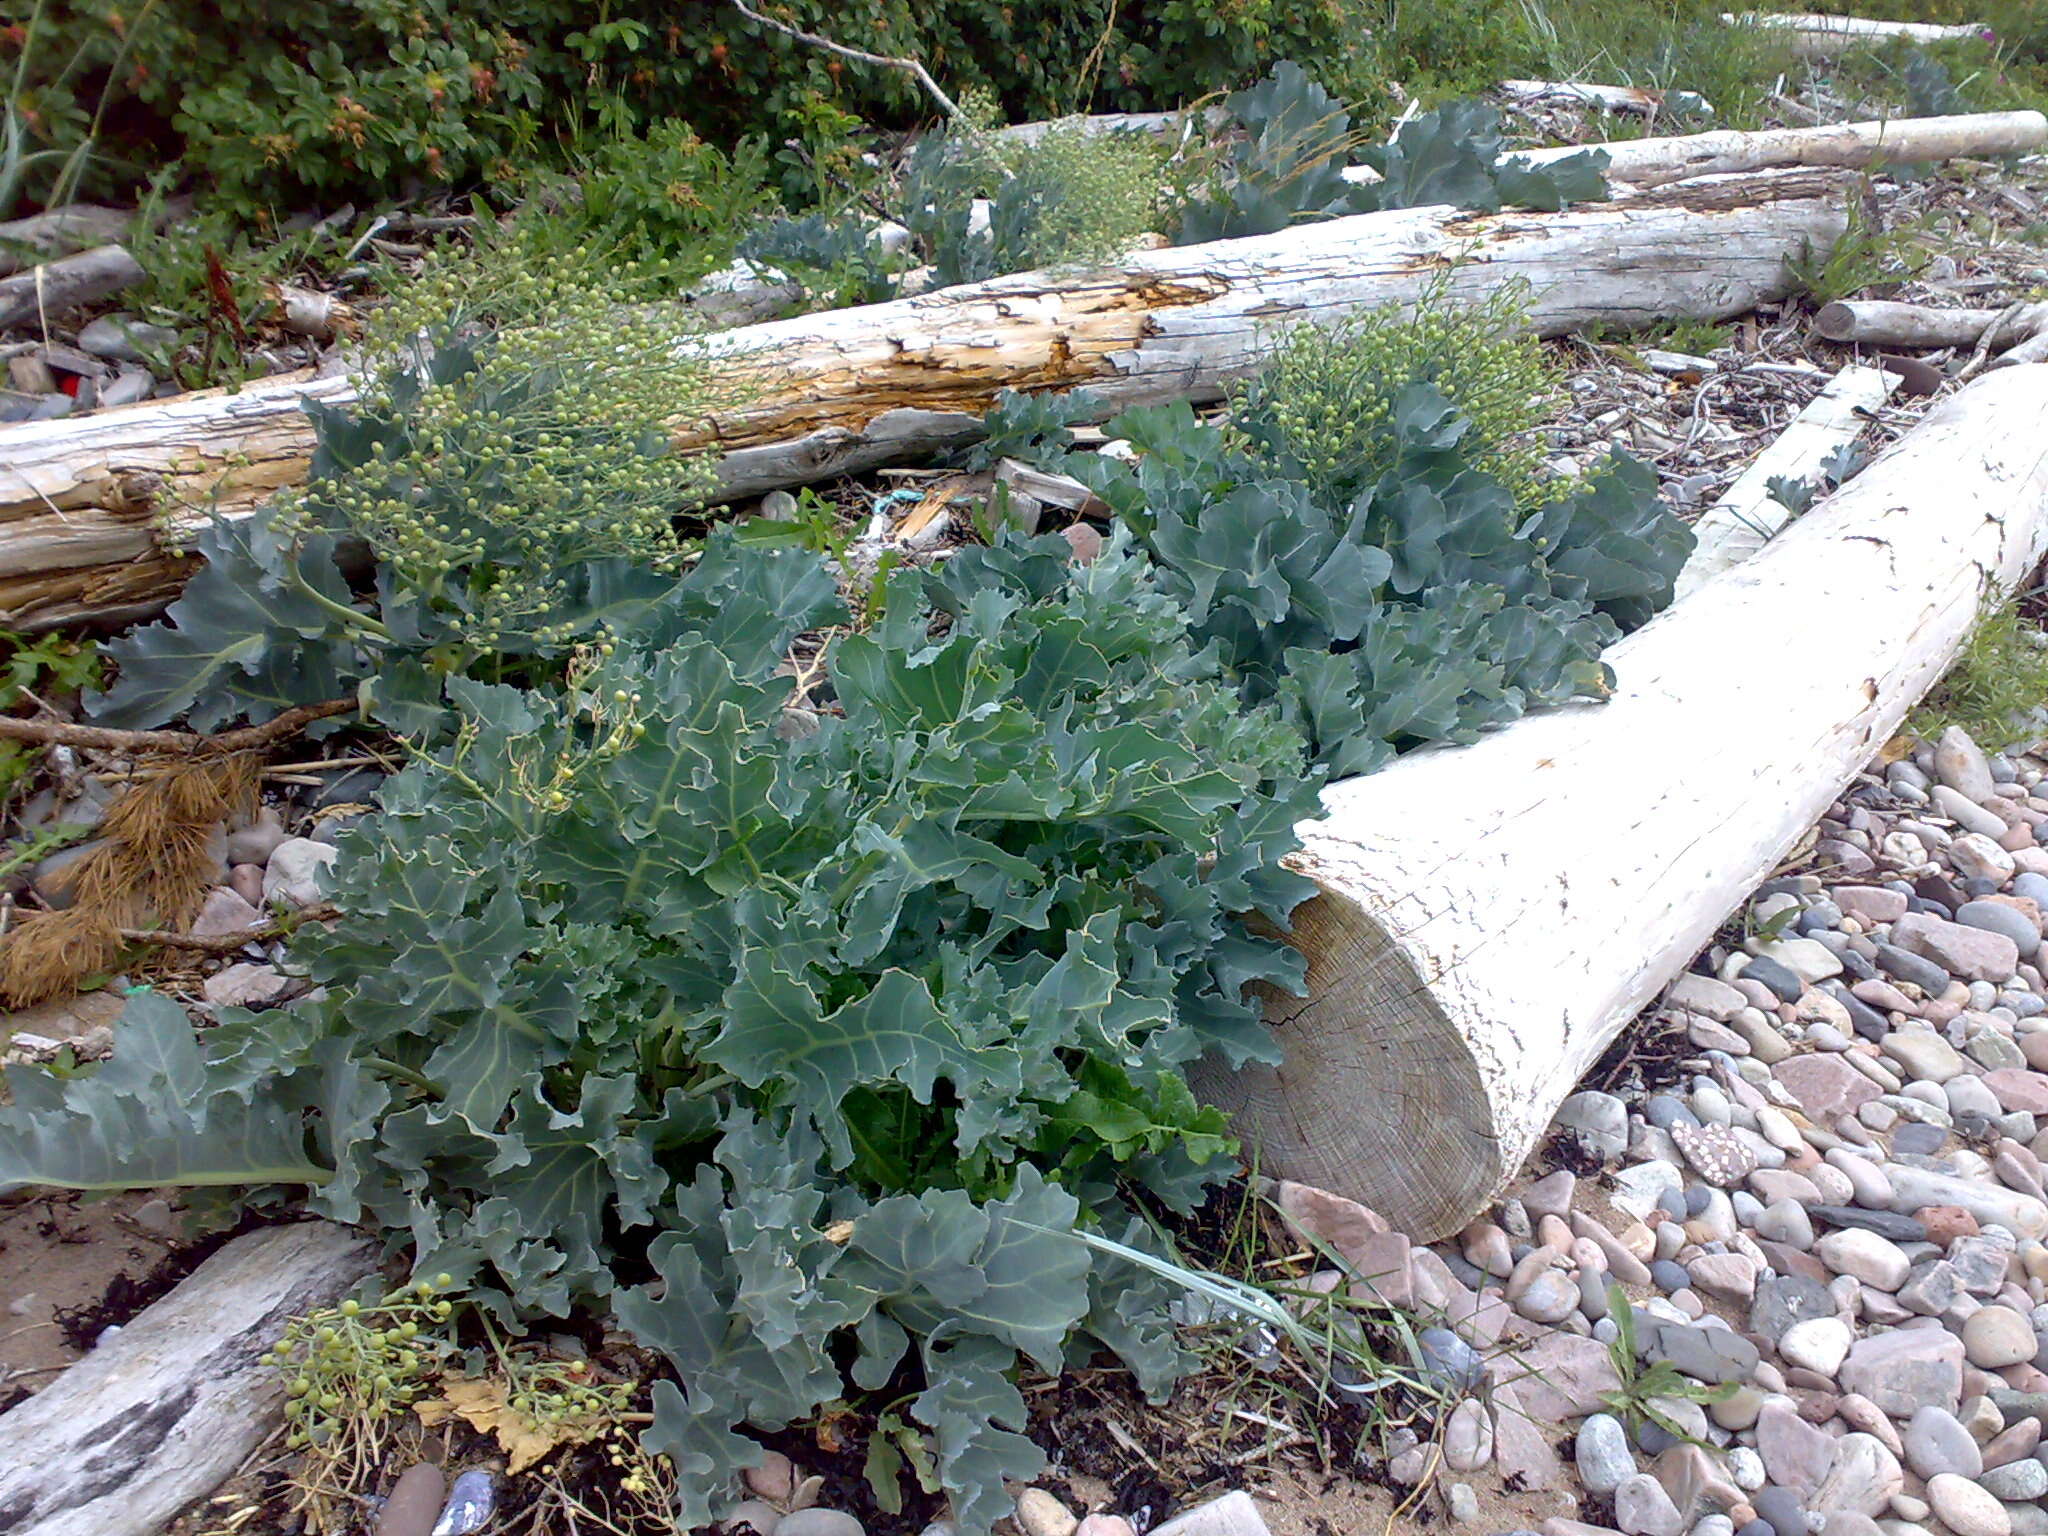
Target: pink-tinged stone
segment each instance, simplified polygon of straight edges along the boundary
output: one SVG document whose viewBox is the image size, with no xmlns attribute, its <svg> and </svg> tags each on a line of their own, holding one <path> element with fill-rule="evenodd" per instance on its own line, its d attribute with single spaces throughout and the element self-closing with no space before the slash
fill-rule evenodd
<svg viewBox="0 0 2048 1536">
<path fill-rule="evenodd" d="M 1937 1328 L 1898 1329 L 1868 1336 L 1854 1344 L 1837 1378 L 1845 1389 L 1868 1398 L 1895 1418 L 1908 1418 L 1924 1406 L 1940 1406 L 1953 1414 L 1961 1398 L 1964 1349 L 1961 1339 Z"/>
<path fill-rule="evenodd" d="M 2003 1068 L 1984 1073 L 1984 1081 L 2005 1111 L 2021 1111 L 2037 1115 L 2048 1114 L 2048 1073 L 2012 1068 Z"/>
<path fill-rule="evenodd" d="M 2018 871 L 2048 875 L 2048 848 L 2037 846 L 2032 848 L 2024 848 L 2015 852 L 2013 856 Z"/>
<path fill-rule="evenodd" d="M 1306 1184 L 1283 1179 L 1277 1187 L 1275 1201 L 1283 1217 L 1303 1238 L 1322 1243 L 1350 1261 L 1351 1251 L 1369 1237 L 1389 1231 L 1389 1223 L 1368 1208 L 1352 1200 Z"/>
<path fill-rule="evenodd" d="M 1910 952 L 1936 962 L 1955 975 L 1970 980 L 1982 980 L 1995 983 L 2009 980 L 2016 972 L 2019 959 L 2018 947 L 2006 936 L 1939 919 L 1922 912 L 1909 912 L 1892 926 L 1892 942 Z"/>
<path fill-rule="evenodd" d="M 1367 1299 L 1375 1298 L 1393 1307 L 1405 1309 L 1413 1303 L 1413 1289 L 1410 1278 L 1411 1243 L 1405 1234 L 1390 1231 L 1366 1236 L 1346 1256 L 1360 1276 L 1353 1284 L 1353 1293 Z"/>
<path fill-rule="evenodd" d="M 1522 1488 L 1548 1489 L 1558 1485 L 1564 1470 L 1550 1442 L 1555 1424 L 1541 1419 L 1525 1401 L 1522 1383 L 1512 1383 L 1494 1393 L 1494 1468 L 1504 1479 L 1517 1480 Z"/>
<path fill-rule="evenodd" d="M 1854 1111 L 1879 1096 L 1878 1086 L 1834 1053 L 1814 1052 L 1792 1056 L 1771 1068 L 1774 1076 L 1798 1102 L 1808 1118 L 1822 1124 Z"/>
<path fill-rule="evenodd" d="M 1873 1007 L 1905 1013 L 1912 1013 L 1917 1005 L 1890 983 L 1877 979 L 1856 982 L 1851 988 L 1852 995 Z"/>
<path fill-rule="evenodd" d="M 1926 1226 L 1927 1240 L 1945 1249 L 1950 1242 L 1959 1237 L 1979 1235 L 1980 1225 L 1976 1218 L 1961 1207 L 1952 1205 L 1936 1205 L 1922 1208 L 1914 1214 Z"/>
<path fill-rule="evenodd" d="M 1835 1440 L 1782 1402 L 1766 1402 L 1755 1425 L 1755 1445 L 1773 1482 L 1796 1489 L 1803 1497 L 1810 1498 L 1825 1478 L 1835 1452 Z"/>
<path fill-rule="evenodd" d="M 1906 895 L 1888 888 L 1863 885 L 1845 885 L 1832 888 L 1828 895 L 1845 913 L 1865 923 L 1890 923 L 1905 915 L 1908 909 Z"/>
<path fill-rule="evenodd" d="M 2024 1057 L 2035 1070 L 2048 1071 L 2048 1031 L 2038 1031 L 2017 1037 Z"/>
<path fill-rule="evenodd" d="M 1529 1414 L 1540 1423 L 1555 1424 L 1601 1410 L 1604 1394 L 1619 1391 L 1620 1384 L 1606 1346 L 1595 1339 L 1564 1333 L 1551 1333 L 1510 1356 L 1495 1360 L 1489 1368 L 1502 1385 L 1511 1385 Z"/>
<path fill-rule="evenodd" d="M 2009 853 L 2016 853 L 2035 844 L 2032 826 L 2017 822 L 2007 827 L 1998 840 L 1999 848 Z"/>
<path fill-rule="evenodd" d="M 1982 1453 L 1984 1469 L 1989 1469 L 2012 1463 L 2032 1455 L 2040 1442 L 2043 1431 L 2040 1419 L 2029 1416 L 2020 1420 L 1985 1444 Z"/>
</svg>

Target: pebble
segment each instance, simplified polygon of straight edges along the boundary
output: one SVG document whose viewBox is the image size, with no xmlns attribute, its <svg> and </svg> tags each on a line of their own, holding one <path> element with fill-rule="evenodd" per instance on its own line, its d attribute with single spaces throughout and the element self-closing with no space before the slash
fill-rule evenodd
<svg viewBox="0 0 2048 1536">
<path fill-rule="evenodd" d="M 80 349 L 95 356 L 118 361 L 145 362 L 151 353 L 164 354 L 178 346 L 179 334 L 175 329 L 143 321 L 131 315 L 117 313 L 99 317 L 78 330 L 76 344 Z"/>
<path fill-rule="evenodd" d="M 1944 1408 L 1930 1405 L 1915 1411 L 1902 1437 L 1905 1462 L 1923 1480 L 1944 1473 L 1975 1478 L 1982 1469 L 1982 1452 L 1976 1441 L 1956 1416 Z"/>
<path fill-rule="evenodd" d="M 2002 1305 L 1991 1305 L 1978 1310 L 1963 1323 L 1961 1335 L 1969 1363 L 1980 1368 L 1990 1370 L 2033 1360 L 2040 1347 L 2032 1323 L 2018 1311 Z"/>
<path fill-rule="evenodd" d="M 1830 1316 L 1809 1319 L 1792 1325 L 1777 1341 L 1778 1354 L 1789 1364 L 1812 1370 L 1821 1376 L 1832 1379 L 1846 1357 L 1854 1339 L 1852 1329 L 1837 1317 Z"/>
<path fill-rule="evenodd" d="M 1452 1413 L 1444 1431 L 1444 1459 L 1452 1471 L 1467 1473 L 1477 1471 L 1491 1460 L 1493 1452 L 1493 1429 L 1487 1414 L 1478 1400 L 1466 1399 Z"/>
<path fill-rule="evenodd" d="M 1813 1252 L 1834 1273 L 1854 1275 L 1858 1279 L 1881 1290 L 1893 1291 L 1905 1282 L 1911 1270 L 1911 1261 L 1895 1244 L 1873 1232 L 1856 1226 L 1830 1232 L 1816 1241 Z"/>
<path fill-rule="evenodd" d="M 1607 1413 L 1597 1413 L 1587 1417 L 1580 1425 L 1574 1443 L 1574 1460 L 1582 1482 L 1589 1491 L 1602 1495 L 1612 1493 L 1626 1479 L 1636 1474 L 1637 1470 L 1624 1427 L 1618 1419 Z"/>
<path fill-rule="evenodd" d="M 1927 1481 L 1927 1497 L 1934 1514 L 1957 1536 L 2011 1536 L 2011 1520 L 1996 1497 L 1972 1481 L 1953 1474 L 1938 1474 Z"/>
<path fill-rule="evenodd" d="M 427 1463 L 409 1466 L 397 1481 L 377 1517 L 376 1536 L 428 1536 L 441 1510 L 445 1491 L 445 1479 L 440 1467 Z"/>
<path fill-rule="evenodd" d="M 1033 1487 L 1022 1490 L 1017 1496 L 1014 1518 L 1024 1536 L 1074 1536 L 1080 1520 L 1057 1497 L 1045 1490 Z"/>
<path fill-rule="evenodd" d="M 1638 1473 L 1624 1480 L 1614 1491 L 1614 1508 L 1617 1527 L 1627 1536 L 1682 1536 L 1688 1527 L 1669 1494 L 1652 1475 Z"/>
<path fill-rule="evenodd" d="M 264 879 L 265 901 L 282 901 L 297 907 L 312 905 L 324 898 L 321 883 L 322 874 L 339 855 L 336 848 L 305 838 L 287 838 L 276 846 L 270 856 Z"/>
<path fill-rule="evenodd" d="M 1627 1151 L 1627 1109 L 1619 1098 L 1602 1092 L 1585 1091 L 1573 1095 L 1561 1106 L 1556 1118 L 1556 1123 L 1576 1131 L 1591 1150 L 1607 1159 L 1619 1158 Z"/>
</svg>

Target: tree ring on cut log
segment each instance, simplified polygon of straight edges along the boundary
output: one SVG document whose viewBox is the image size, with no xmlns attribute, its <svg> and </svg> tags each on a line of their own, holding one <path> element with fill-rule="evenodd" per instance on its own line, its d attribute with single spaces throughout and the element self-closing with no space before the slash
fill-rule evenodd
<svg viewBox="0 0 2048 1536">
<path fill-rule="evenodd" d="M 1260 1128 L 1258 1155 L 1282 1176 L 1362 1199 L 1411 1235 L 1434 1237 L 1462 1226 L 1500 1182 L 1501 1154 L 1486 1092 L 1469 1045 L 1437 1003 L 1411 956 L 1353 896 L 1327 890 L 1296 908 L 1287 940 L 1309 958 L 1305 999 L 1269 991 L 1264 1016 L 1286 1058 L 1278 1067 L 1255 1064 L 1233 1071 L 1209 1057 L 1189 1070 L 1197 1095 Z M 1356 1169 L 1377 1169 L 1377 1185 L 1368 1198 L 1357 1189 Z"/>
</svg>

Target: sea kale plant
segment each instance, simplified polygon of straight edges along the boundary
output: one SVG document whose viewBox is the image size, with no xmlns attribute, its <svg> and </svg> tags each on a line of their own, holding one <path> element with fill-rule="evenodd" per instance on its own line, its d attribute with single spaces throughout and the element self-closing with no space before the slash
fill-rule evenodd
<svg viewBox="0 0 2048 1536">
<path fill-rule="evenodd" d="M 1090 486 L 1155 559 L 1162 589 L 1185 603 L 1193 634 L 1215 644 L 1248 704 L 1281 703 L 1333 776 L 1372 772 L 1401 750 L 1436 742 L 1466 742 L 1539 706 L 1607 694 L 1612 680 L 1601 652 L 1666 604 L 1693 542 L 1690 531 L 1659 504 L 1654 471 L 1619 452 L 1583 479 L 1538 478 L 1514 387 L 1543 378 L 1511 345 L 1485 339 L 1492 320 L 1428 308 L 1414 320 L 1367 320 L 1332 339 L 1307 331 L 1282 343 L 1278 367 L 1241 394 L 1229 425 L 1203 424 L 1184 402 L 1129 411 L 1106 426 L 1137 449 L 1136 463 L 1092 453 L 1038 456 Z M 1434 356 L 1415 342 L 1461 330 L 1476 344 L 1457 359 Z"/>
<path fill-rule="evenodd" d="M 552 357 L 587 354 L 472 325 L 438 319 L 405 332 L 361 405 L 317 412 L 319 449 L 309 489 L 201 540 L 209 561 L 164 621 L 122 639 L 101 719 L 206 724 L 351 694 L 409 753 L 376 814 L 345 835 L 329 896 L 345 917 L 298 931 L 290 955 L 316 988 L 281 1010 L 224 1009 L 203 1033 L 167 998 L 132 998 L 105 1065 L 70 1076 L 18 1069 L 0 1123 L 0 1185 L 180 1186 L 266 1201 L 301 1190 L 310 1209 L 381 1232 L 419 1276 L 447 1277 L 509 1322 L 599 1308 L 670 1362 L 644 1443 L 673 1463 L 685 1529 L 714 1520 L 733 1478 L 761 1454 L 743 1427 L 781 1427 L 858 1390 L 890 1389 L 925 1433 L 962 1530 L 983 1533 L 1010 1508 L 1003 1482 L 1038 1472 L 1016 1375 L 1113 1349 L 1155 1393 L 1182 1368 L 1161 1278 L 1085 1237 L 1156 1249 L 1141 1210 L 1187 1209 L 1237 1166 L 1221 1115 L 1194 1102 L 1182 1069 L 1198 1055 L 1275 1060 L 1252 985 L 1299 989 L 1299 955 L 1243 925 L 1283 926 L 1307 885 L 1279 867 L 1320 781 L 1278 705 L 1248 711 L 1149 560 L 1122 538 L 1084 567 L 1057 536 L 965 554 L 938 572 L 896 571 L 856 633 L 819 554 L 722 530 L 685 552 L 672 543 L 665 510 L 695 472 L 662 467 L 630 391 L 613 398 Z M 796 700 L 791 654 L 800 635 L 828 647 Z"/>
<path fill-rule="evenodd" d="M 1284 61 L 1258 84 L 1225 99 L 1226 125 L 1213 141 L 1216 152 L 1179 209 L 1174 239 L 1179 244 L 1274 233 L 1297 223 L 1351 214 L 1442 204 L 1485 212 L 1513 206 L 1555 211 L 1567 202 L 1599 200 L 1607 195 L 1604 152 L 1590 150 L 1539 168 L 1505 154 L 1498 113 L 1483 101 L 1456 101 L 1403 122 L 1386 144 L 1369 144 L 1353 131 L 1349 112 L 1298 65 Z M 1376 181 L 1349 181 L 1342 172 L 1354 161 L 1379 175 Z"/>
</svg>

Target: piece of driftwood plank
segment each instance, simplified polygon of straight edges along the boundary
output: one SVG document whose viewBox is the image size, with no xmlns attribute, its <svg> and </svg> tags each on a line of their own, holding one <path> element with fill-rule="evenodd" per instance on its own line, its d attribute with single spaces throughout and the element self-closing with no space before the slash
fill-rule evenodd
<svg viewBox="0 0 2048 1536">
<path fill-rule="evenodd" d="M 1714 577 L 1753 556 L 1793 518 L 1794 512 L 1772 495 L 1772 480 L 1813 480 L 1831 455 L 1860 436 L 1872 412 L 1900 385 L 1897 373 L 1855 364 L 1840 370 L 1693 525 L 1697 544 L 1677 580 L 1676 595 L 1681 600 Z"/>
<path fill-rule="evenodd" d="M 376 1269 L 376 1245 L 339 1225 L 319 1222 L 256 1231 L 229 1242 L 171 1292 L 66 1371 L 43 1391 L 0 1416 L 0 1531 L 12 1536 L 152 1536 L 183 1507 L 213 1491 L 280 1423 L 285 1384 L 282 1374 L 261 1359 L 291 1318 L 332 1303 Z"/>
</svg>

